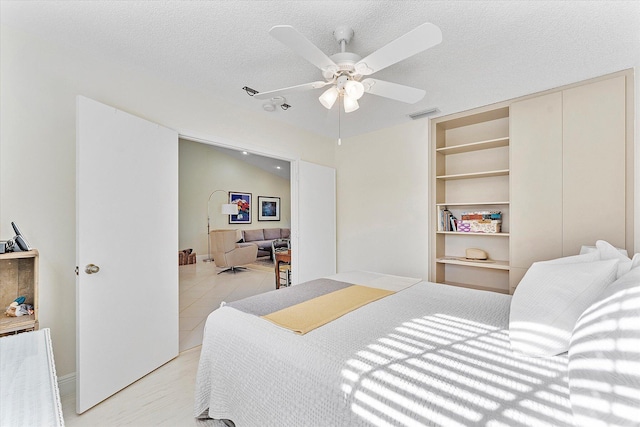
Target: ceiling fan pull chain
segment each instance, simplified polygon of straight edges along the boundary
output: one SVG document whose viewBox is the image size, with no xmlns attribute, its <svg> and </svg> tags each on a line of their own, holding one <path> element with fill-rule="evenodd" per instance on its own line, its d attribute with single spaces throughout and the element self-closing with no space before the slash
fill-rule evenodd
<svg viewBox="0 0 640 427">
<path fill-rule="evenodd" d="M 340 103 L 337 104 L 339 104 L 338 107 L 339 125 L 338 132 L 338 146 L 342 145 L 341 144 L 341 111 L 342 109 Z"/>
</svg>

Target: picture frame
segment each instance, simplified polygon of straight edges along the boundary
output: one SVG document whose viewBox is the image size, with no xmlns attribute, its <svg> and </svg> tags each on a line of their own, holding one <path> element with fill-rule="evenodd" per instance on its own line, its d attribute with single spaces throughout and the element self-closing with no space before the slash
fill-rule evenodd
<svg viewBox="0 0 640 427">
<path fill-rule="evenodd" d="M 258 221 L 280 221 L 280 197 L 258 196 Z"/>
<path fill-rule="evenodd" d="M 237 192 L 233 192 L 229 191 L 229 204 L 238 204 L 238 214 L 234 215 L 229 215 L 229 224 L 252 224 L 252 217 L 251 213 L 252 209 L 252 193 Z"/>
</svg>

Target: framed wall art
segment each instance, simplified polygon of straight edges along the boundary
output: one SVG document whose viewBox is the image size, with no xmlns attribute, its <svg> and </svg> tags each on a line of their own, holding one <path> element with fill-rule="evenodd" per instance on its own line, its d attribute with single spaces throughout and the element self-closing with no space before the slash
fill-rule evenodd
<svg viewBox="0 0 640 427">
<path fill-rule="evenodd" d="M 259 208 L 258 219 L 260 221 L 280 221 L 280 198 L 276 197 L 258 196 L 258 210 Z"/>
<path fill-rule="evenodd" d="M 251 224 L 252 220 L 251 214 L 252 204 L 252 197 L 251 193 L 233 192 L 229 192 L 229 204 L 237 204 L 238 208 L 238 215 L 229 215 L 229 224 Z"/>
</svg>

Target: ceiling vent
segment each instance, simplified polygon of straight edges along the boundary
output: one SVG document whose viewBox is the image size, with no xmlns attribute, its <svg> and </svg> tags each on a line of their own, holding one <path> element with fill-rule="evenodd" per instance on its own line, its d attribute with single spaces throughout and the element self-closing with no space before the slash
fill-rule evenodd
<svg viewBox="0 0 640 427">
<path fill-rule="evenodd" d="M 420 111 L 407 115 L 413 120 L 415 120 L 430 116 L 435 114 L 439 112 L 439 110 L 436 106 L 436 108 L 432 108 L 425 110 Z"/>
</svg>

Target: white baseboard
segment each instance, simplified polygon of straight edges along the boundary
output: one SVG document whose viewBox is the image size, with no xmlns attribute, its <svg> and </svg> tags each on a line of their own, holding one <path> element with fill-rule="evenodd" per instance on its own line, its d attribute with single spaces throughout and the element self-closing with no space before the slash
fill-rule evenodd
<svg viewBox="0 0 640 427">
<path fill-rule="evenodd" d="M 68 374 L 57 378 L 59 390 L 60 392 L 60 396 L 66 396 L 71 394 L 75 394 L 76 388 L 76 376 L 75 371 L 74 373 Z"/>
</svg>

